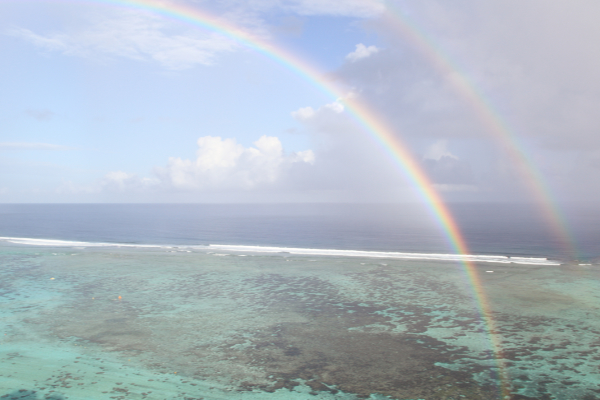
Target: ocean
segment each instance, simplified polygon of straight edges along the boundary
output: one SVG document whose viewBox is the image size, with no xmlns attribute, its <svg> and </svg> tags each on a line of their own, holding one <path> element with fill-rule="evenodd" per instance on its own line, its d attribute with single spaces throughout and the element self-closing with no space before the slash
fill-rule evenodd
<svg viewBox="0 0 600 400">
<path fill-rule="evenodd" d="M 428 210 L 419 205 L 395 204 L 208 205 L 194 204 L 0 205 L 0 398 L 19 399 L 469 399 L 600 399 L 600 213 L 591 205 L 573 205 L 564 209 L 565 228 L 557 232 L 531 204 L 454 204 L 450 207 L 469 249 L 469 257 L 456 255 L 450 240 Z"/>
</svg>

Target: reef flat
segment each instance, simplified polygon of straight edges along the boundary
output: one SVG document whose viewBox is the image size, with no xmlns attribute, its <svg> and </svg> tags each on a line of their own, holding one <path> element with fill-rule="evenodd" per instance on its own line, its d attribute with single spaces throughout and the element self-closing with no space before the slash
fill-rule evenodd
<svg viewBox="0 0 600 400">
<path fill-rule="evenodd" d="M 505 383 L 512 399 L 600 399 L 600 267 L 579 265 L 539 266 L 485 263 L 475 266 L 494 321 L 494 331 L 484 322 L 468 276 L 460 263 L 448 261 L 421 261 L 279 254 L 247 254 L 166 248 L 76 248 L 27 246 L 4 243 L 0 245 L 0 397 L 11 399 L 362 399 L 501 399 L 499 365 L 504 367 L 509 380 Z M 494 355 L 492 341 L 503 350 Z"/>
</svg>

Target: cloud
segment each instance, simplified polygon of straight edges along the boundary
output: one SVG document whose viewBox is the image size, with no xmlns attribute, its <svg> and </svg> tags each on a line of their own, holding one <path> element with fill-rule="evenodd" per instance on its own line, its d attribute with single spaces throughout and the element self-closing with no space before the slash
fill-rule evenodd
<svg viewBox="0 0 600 400">
<path fill-rule="evenodd" d="M 338 101 L 326 104 L 317 110 L 316 110 L 309 106 L 300 108 L 297 110 L 292 112 L 291 115 L 293 118 L 299 121 L 307 121 L 312 120 L 316 121 L 323 122 L 327 119 L 327 115 L 336 116 L 334 115 L 343 113 L 345 109 L 343 105 Z"/>
<path fill-rule="evenodd" d="M 197 30 L 189 31 L 174 30 L 164 19 L 144 12 L 126 11 L 94 21 L 88 27 L 66 32 L 40 34 L 24 28 L 11 28 L 8 34 L 25 40 L 49 52 L 59 52 L 66 55 L 84 57 L 96 57 L 100 54 L 127 58 L 135 60 L 157 62 L 166 68 L 176 70 L 190 68 L 196 65 L 212 65 L 217 54 L 234 50 L 237 46 L 233 41 L 215 33 L 200 35 Z"/>
<path fill-rule="evenodd" d="M 308 170 L 312 169 L 316 161 L 315 155 L 311 150 L 289 153 L 284 152 L 281 142 L 277 137 L 262 136 L 249 147 L 245 147 L 232 138 L 206 136 L 198 139 L 198 147 L 195 159 L 170 158 L 165 166 L 155 167 L 150 176 L 146 177 L 120 170 L 110 171 L 92 184 L 79 184 L 64 180 L 54 191 L 56 195 L 69 196 L 78 196 L 83 199 L 98 198 L 113 201 L 189 201 L 192 197 L 196 201 L 236 202 L 251 201 L 294 201 L 298 192 L 299 185 Z"/>
<path fill-rule="evenodd" d="M 73 150 L 73 148 L 68 146 L 58 145 L 45 143 L 29 142 L 0 142 L 0 150 L 45 150 L 56 151 Z"/>
<path fill-rule="evenodd" d="M 57 51 L 68 52 L 68 46 L 67 42 L 69 38 L 63 34 L 54 34 L 47 37 L 40 35 L 38 35 L 27 29 L 15 27 L 7 30 L 8 35 L 20 38 L 46 50 L 51 51 Z"/>
<path fill-rule="evenodd" d="M 413 154 L 424 155 L 423 167 L 436 183 L 474 185 L 494 199 L 499 194 L 531 200 L 526 169 L 533 167 L 557 197 L 584 198 L 583 193 L 600 193 L 596 159 L 600 146 L 600 60 L 598 53 L 600 27 L 592 16 L 600 13 L 600 4 L 589 0 L 576 0 L 566 7 L 537 0 L 525 3 L 513 0 L 481 2 L 468 0 L 450 3 L 439 0 L 409 0 L 395 3 L 401 11 L 402 19 L 388 11 L 367 24 L 385 42 L 385 48 L 356 62 L 351 57 L 335 74 L 339 81 L 355 88 L 362 100 L 379 112 Z M 460 143 L 460 158 L 448 151 L 447 143 Z M 515 161 L 521 153 L 527 158 L 527 166 Z"/>
<path fill-rule="evenodd" d="M 294 163 L 314 164 L 316 155 L 310 150 L 285 154 L 280 140 L 275 137 L 262 136 L 254 143 L 254 147 L 244 147 L 233 138 L 225 139 L 218 137 L 206 136 L 198 139 L 197 159 L 193 160 L 187 160 L 179 158 L 170 158 L 167 167 L 156 168 L 155 172 L 163 185 L 167 185 L 176 189 L 194 190 L 236 189 L 250 189 L 262 185 L 275 184 Z"/>
<path fill-rule="evenodd" d="M 123 171 L 110 171 L 94 184 L 88 185 L 77 185 L 70 181 L 62 183 L 55 191 L 60 194 L 105 194 L 147 196 L 166 199 L 171 195 L 184 192 L 216 194 L 223 193 L 249 193 L 281 187 L 294 188 L 293 173 L 298 166 L 310 167 L 315 164 L 315 155 L 311 150 L 289 153 L 285 153 L 278 137 L 261 136 L 251 147 L 244 147 L 232 138 L 223 139 L 220 137 L 206 136 L 198 139 L 196 158 L 192 160 L 173 157 L 169 159 L 166 166 L 154 168 L 153 177 L 141 177 L 136 174 Z"/>
<path fill-rule="evenodd" d="M 445 192 L 458 192 L 465 191 L 469 192 L 478 191 L 472 169 L 468 162 L 461 160 L 455 155 L 450 152 L 448 148 L 448 140 L 442 139 L 435 142 L 427 148 L 422 161 L 422 166 L 431 182 L 433 182 L 437 190 Z"/>
<path fill-rule="evenodd" d="M 104 176 L 99 185 L 100 187 L 100 191 L 110 191 L 114 192 L 133 191 L 152 189 L 155 185 L 159 183 L 158 180 L 149 178 L 140 178 L 135 174 L 131 174 L 121 171 L 112 171 Z"/>
<path fill-rule="evenodd" d="M 300 121 L 308 120 L 314 117 L 315 113 L 315 111 L 312 107 L 308 106 L 309 107 L 304 107 L 297 110 L 291 113 L 292 117 Z"/>
<path fill-rule="evenodd" d="M 343 85 L 350 87 L 385 118 L 392 130 L 423 165 L 433 181 L 445 189 L 470 186 L 485 187 L 496 193 L 513 193 L 520 173 L 506 147 L 519 147 L 553 189 L 576 196 L 583 191 L 600 193 L 598 174 L 600 155 L 600 59 L 598 55 L 600 2 L 592 0 L 574 0 L 566 7 L 558 2 L 505 0 L 479 1 L 405 0 L 392 2 L 404 12 L 405 24 L 388 10 L 383 2 L 367 0 L 226 0 L 209 6 L 229 11 L 234 3 L 240 6 L 236 12 L 222 15 L 256 32 L 277 32 L 264 27 L 277 16 L 301 15 L 284 22 L 284 28 L 297 33 L 310 28 L 307 16 L 324 15 L 373 19 L 361 24 L 377 34 L 383 49 L 359 43 L 334 76 Z M 199 145 L 197 160 L 174 158 L 157 170 L 155 182 L 144 186 L 138 176 L 123 175 L 107 176 L 105 186 L 118 190 L 136 187 L 166 190 L 220 190 L 226 188 L 253 188 L 283 184 L 292 175 L 309 187 L 344 189 L 354 195 L 367 186 L 372 193 L 400 184 L 397 169 L 345 113 L 340 101 L 327 105 L 298 108 L 292 115 L 314 142 L 313 166 L 306 155 L 298 161 L 273 145 L 244 147 L 231 139 L 214 138 Z M 16 27 L 11 33 L 47 51 L 86 57 L 100 54 L 158 63 L 166 68 L 179 69 L 214 63 L 220 53 L 236 50 L 236 45 L 217 35 L 199 35 L 143 13 L 129 12 L 91 22 L 87 28 L 47 34 Z M 0 149 L 34 148 L 40 144 L 17 146 L 5 143 Z M 311 165 L 310 172 L 298 173 L 300 166 Z"/>
<path fill-rule="evenodd" d="M 414 184 L 405 169 L 394 157 L 390 157 L 388 148 L 384 147 L 350 117 L 339 102 L 334 102 L 315 109 L 311 107 L 303 107 L 292 113 L 293 117 L 304 125 L 308 134 L 312 136 L 319 145 L 316 153 L 320 162 L 316 165 L 311 178 L 310 187 L 328 188 L 335 201 L 412 201 L 419 197 L 414 190 Z M 471 160 L 462 160 L 448 148 L 449 139 L 426 140 L 430 143 L 422 151 L 418 152 L 422 138 L 399 137 L 399 143 L 403 143 L 409 153 L 410 151 L 435 188 L 446 196 L 456 200 L 461 200 L 474 196 L 481 197 L 488 188 L 481 184 L 482 175 L 488 171 L 480 171 L 473 167 Z M 351 96 L 361 96 L 353 91 Z M 398 133 L 404 132 L 398 128 Z"/>
<path fill-rule="evenodd" d="M 388 48 L 377 51 L 377 56 L 363 57 L 358 63 L 349 59 L 335 74 L 340 81 L 355 88 L 355 92 L 359 94 L 362 100 L 378 111 L 378 113 L 401 132 L 405 140 L 407 135 L 431 138 L 481 136 L 481 124 L 457 93 L 446 81 L 446 77 L 439 74 L 430 64 L 428 59 L 424 59 L 419 52 L 411 52 L 400 44 L 393 43 Z"/>
<path fill-rule="evenodd" d="M 345 58 L 351 62 L 355 62 L 362 59 L 369 57 L 373 54 L 379 53 L 379 49 L 375 46 L 372 45 L 368 47 L 361 43 L 356 45 L 356 49 L 352 52 L 347 55 Z"/>
<path fill-rule="evenodd" d="M 424 159 L 422 164 L 431 182 L 438 184 L 449 184 L 462 185 L 467 184 L 474 185 L 474 179 L 472 171 L 469 164 L 456 158 L 447 156 L 443 156 L 439 159 Z"/>
<path fill-rule="evenodd" d="M 304 175 L 304 188 L 324 195 L 328 201 L 350 202 L 408 201 L 415 200 L 415 194 L 407 177 L 397 163 L 373 136 L 365 131 L 350 114 L 345 112 L 342 104 L 337 101 L 317 108 L 302 107 L 291 114 L 303 127 L 301 132 L 308 135 L 315 144 L 315 151 L 318 161 L 308 174 Z M 357 96 L 352 93 L 348 96 Z"/>
<path fill-rule="evenodd" d="M 600 113 L 600 58 L 597 54 L 600 27 L 592 16 L 600 12 L 600 3 L 588 0 L 575 0 L 566 7 L 537 0 L 524 3 L 515 0 L 480 2 L 468 0 L 450 4 L 439 0 L 414 1 L 410 0 L 399 5 L 404 9 L 406 19 L 428 38 L 431 47 L 415 47 L 398 28 L 400 20 L 391 18 L 375 27 L 388 39 L 393 50 L 384 56 L 365 61 L 374 73 L 377 69 L 384 71 L 379 87 L 386 85 L 390 94 L 414 115 L 413 120 L 438 121 L 455 128 L 456 135 L 490 138 L 490 132 L 503 124 L 538 148 L 575 149 L 590 151 L 600 146 L 597 133 L 600 129 L 600 120 L 594 117 Z M 402 76 L 392 76 L 383 64 L 394 60 Z M 486 121 L 481 111 L 488 106 L 500 121 Z M 435 133 L 432 129 L 421 133 Z M 369 82 L 376 84 L 372 76 Z"/>
<path fill-rule="evenodd" d="M 66 30 L 42 33 L 23 27 L 14 27 L 5 31 L 6 34 L 22 39 L 48 52 L 57 52 L 65 55 L 89 58 L 110 57 L 122 57 L 134 60 L 158 63 L 167 69 L 178 70 L 190 68 L 199 65 L 213 65 L 219 54 L 236 50 L 240 47 L 238 43 L 218 33 L 202 33 L 197 29 L 187 29 L 160 16 L 137 10 L 114 9 L 109 11 L 97 12 L 93 17 L 81 16 L 87 23 Z M 256 0 L 251 2 L 231 0 L 220 4 L 209 4 L 203 5 L 219 18 L 258 38 L 267 39 L 274 33 L 278 34 L 283 31 L 297 35 L 302 32 L 303 21 L 296 16 L 311 16 L 324 15 L 363 18 L 370 18 L 386 11 L 384 1 L 375 0 Z M 274 25 L 265 18 L 276 11 L 290 14 L 281 19 L 280 25 Z M 367 52 L 373 51 L 373 46 L 369 46 Z"/>
<path fill-rule="evenodd" d="M 424 155 L 424 159 L 429 160 L 433 160 L 438 161 L 444 157 L 457 160 L 459 158 L 454 155 L 449 151 L 447 147 L 448 141 L 445 139 L 441 139 L 432 144 L 427 150 Z"/>
</svg>

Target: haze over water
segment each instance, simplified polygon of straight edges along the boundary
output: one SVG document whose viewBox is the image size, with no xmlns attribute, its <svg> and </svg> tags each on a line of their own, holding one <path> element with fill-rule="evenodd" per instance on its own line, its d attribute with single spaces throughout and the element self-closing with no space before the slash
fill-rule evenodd
<svg viewBox="0 0 600 400">
<path fill-rule="evenodd" d="M 427 209 L 420 204 L 265 204 L 243 205 L 226 204 L 200 205 L 188 204 L 166 205 L 58 204 L 32 205 L 0 205 L 0 236 L 74 241 L 166 245 L 196 245 L 219 244 L 353 250 L 440 253 L 455 253 L 446 235 Z M 592 205 L 580 204 L 565 208 L 567 225 L 562 233 L 550 230 L 536 205 L 520 204 L 467 204 L 455 203 L 451 209 L 472 254 L 541 257 L 561 260 L 575 257 L 584 260 L 594 260 L 600 257 L 600 251 L 597 245 L 600 240 L 600 213 Z M 562 240 L 572 240 L 578 254 L 566 254 Z"/>
</svg>

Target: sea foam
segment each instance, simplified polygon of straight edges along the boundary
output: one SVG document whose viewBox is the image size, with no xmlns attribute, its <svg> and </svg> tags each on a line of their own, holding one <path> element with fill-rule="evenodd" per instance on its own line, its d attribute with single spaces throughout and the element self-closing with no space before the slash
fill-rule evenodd
<svg viewBox="0 0 600 400">
<path fill-rule="evenodd" d="M 51 239 L 0 237 L 0 240 L 15 244 L 56 247 L 119 247 L 142 248 L 161 248 L 168 249 L 177 248 L 181 249 L 212 250 L 251 253 L 284 253 L 298 255 L 327 256 L 373 258 L 403 259 L 410 260 L 431 260 L 469 262 L 511 263 L 515 264 L 538 265 L 561 265 L 558 261 L 551 260 L 539 257 L 513 257 L 497 255 L 472 255 L 454 254 L 389 252 L 354 250 L 320 249 L 285 247 L 211 244 L 207 245 L 169 245 L 93 242 L 72 241 Z"/>
<path fill-rule="evenodd" d="M 251 246 L 239 245 L 228 245 L 210 244 L 208 247 L 216 250 L 240 252 L 269 253 L 286 253 L 298 255 L 334 256 L 372 258 L 408 259 L 421 260 L 462 261 L 481 262 L 506 263 L 538 265 L 560 265 L 560 263 L 546 258 L 530 257 L 512 257 L 496 255 L 473 255 L 451 254 L 421 253 L 385 252 L 352 250 L 318 249 L 279 247 Z"/>
<path fill-rule="evenodd" d="M 87 247 L 130 247 L 153 248 L 169 248 L 174 246 L 155 245 L 145 244 L 136 244 L 114 243 L 92 242 L 70 241 L 65 240 L 45 239 L 27 238 L 5 237 L 0 237 L 1 240 L 11 243 L 17 244 L 41 246 L 64 247 L 80 247 L 78 248 Z"/>
</svg>

